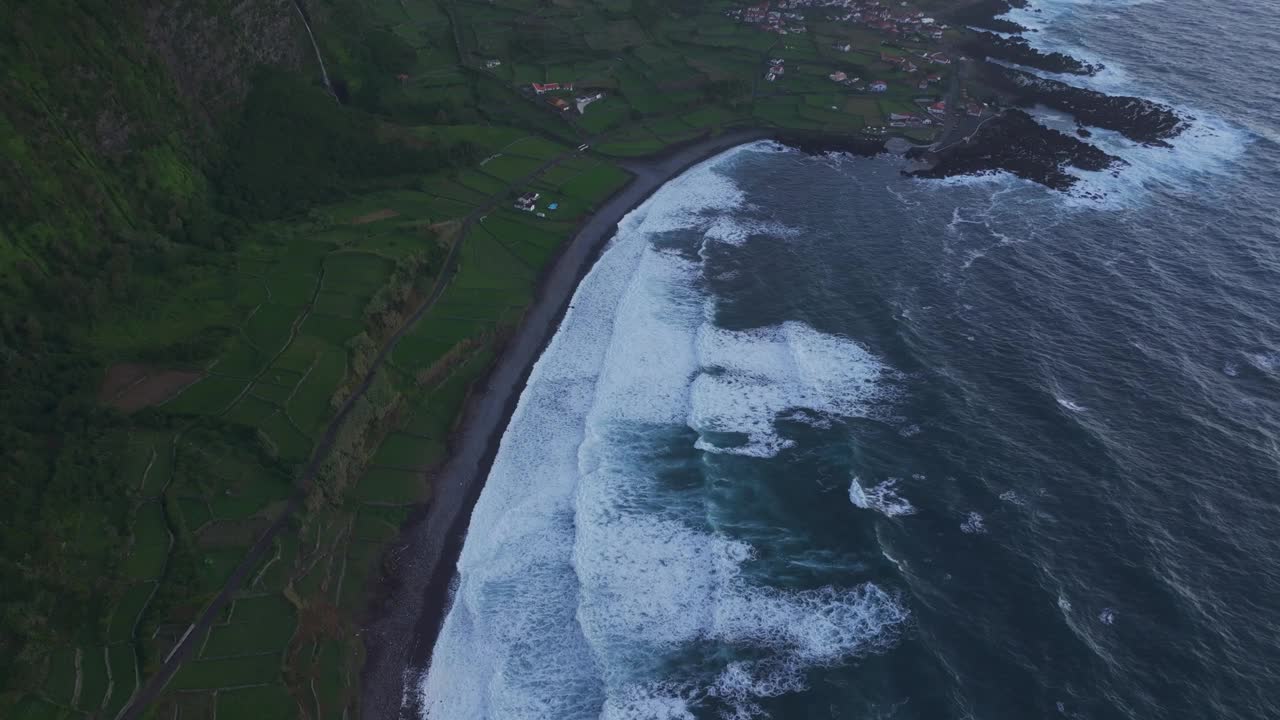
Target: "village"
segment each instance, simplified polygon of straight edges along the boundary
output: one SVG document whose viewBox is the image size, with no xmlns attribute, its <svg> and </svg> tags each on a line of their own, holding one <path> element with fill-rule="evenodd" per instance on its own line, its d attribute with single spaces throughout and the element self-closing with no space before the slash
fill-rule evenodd
<svg viewBox="0 0 1280 720">
<path fill-rule="evenodd" d="M 744 8 L 735 8 L 725 11 L 725 15 L 748 24 L 758 25 L 765 30 L 783 35 L 808 32 L 804 10 L 827 9 L 838 9 L 825 15 L 827 20 L 862 26 L 881 32 L 891 38 L 941 41 L 947 27 L 936 23 L 935 19 L 927 16 L 922 11 L 894 10 L 875 0 L 779 0 L 775 3 L 766 1 Z"/>
<path fill-rule="evenodd" d="M 911 102 L 917 109 L 907 113 L 904 108 L 884 110 L 881 116 L 889 128 L 932 128 L 943 124 L 948 112 L 940 87 L 954 59 L 936 46 L 949 28 L 921 11 L 910 9 L 904 1 L 895 9 L 874 0 L 767 0 L 747 7 L 726 10 L 726 16 L 760 30 L 784 36 L 809 33 L 809 22 L 825 21 L 828 26 L 835 25 L 873 32 L 879 44 L 875 46 L 838 38 L 826 45 L 834 53 L 856 55 L 856 60 L 843 67 L 830 67 L 826 78 L 851 94 L 883 95 L 897 85 L 896 90 L 931 93 L 924 97 L 912 97 Z M 786 58 L 771 57 L 761 78 L 767 83 L 776 83 L 787 74 Z M 963 109 L 970 116 L 981 116 L 983 108 L 977 103 L 966 103 Z M 855 66 L 864 70 L 855 73 L 849 70 Z"/>
<path fill-rule="evenodd" d="M 944 11 L 928 12 L 914 3 L 885 0 L 765 0 L 757 3 L 683 10 L 677 14 L 699 18 L 678 28 L 663 29 L 664 43 L 650 45 L 633 21 L 576 18 L 574 26 L 585 35 L 586 47 L 562 48 L 550 59 L 534 65 L 512 51 L 520 42 L 515 25 L 476 27 L 471 65 L 515 93 L 532 123 L 543 124 L 550 135 L 568 134 L 624 154 L 650 152 L 697 135 L 709 125 L 758 123 L 777 127 L 876 136 L 894 132 L 915 142 L 932 142 L 964 116 L 983 117 L 984 107 L 968 100 L 959 68 L 965 59 L 955 52 L 952 40 L 967 31 L 951 26 Z"/>
</svg>

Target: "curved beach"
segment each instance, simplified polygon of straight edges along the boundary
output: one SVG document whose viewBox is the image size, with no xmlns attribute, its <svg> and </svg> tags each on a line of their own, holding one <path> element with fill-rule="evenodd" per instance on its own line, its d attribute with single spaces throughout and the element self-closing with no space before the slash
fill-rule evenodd
<svg viewBox="0 0 1280 720">
<path fill-rule="evenodd" d="M 383 564 L 386 576 L 372 604 L 370 618 L 363 631 L 367 653 L 361 689 L 362 717 L 376 719 L 415 716 L 405 680 L 415 681 L 428 662 L 448 606 L 449 592 L 473 507 L 481 491 L 499 443 L 532 368 L 559 325 L 572 294 L 623 217 L 671 179 L 697 163 L 733 147 L 772 136 L 772 132 L 748 128 L 700 140 L 652 158 L 621 163 L 634 176 L 632 181 L 609 199 L 578 230 L 542 278 L 531 306 L 484 382 L 476 388 L 465 409 L 447 461 L 434 480 L 431 504 L 407 523 Z"/>
</svg>

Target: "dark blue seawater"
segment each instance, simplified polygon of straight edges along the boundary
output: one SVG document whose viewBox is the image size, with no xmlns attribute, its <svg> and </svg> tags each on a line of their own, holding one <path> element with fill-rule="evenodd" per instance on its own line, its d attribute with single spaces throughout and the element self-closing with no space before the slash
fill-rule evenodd
<svg viewBox="0 0 1280 720">
<path fill-rule="evenodd" d="M 561 329 L 532 375 L 471 522 L 456 596 L 423 687 L 431 718 L 1280 718 L 1280 120 L 1280 91 L 1273 81 L 1276 7 L 1262 2 L 1214 6 L 1174 0 L 1160 3 L 1045 3 L 1014 18 L 1037 27 L 1036 43 L 1109 65 L 1092 83 L 1103 90 L 1158 97 L 1196 119 L 1172 149 L 1141 148 L 1101 131 L 1096 139 L 1131 164 L 1121 176 L 1082 174 L 1080 194 L 1067 196 L 1006 176 L 934 182 L 903 178 L 899 158 L 812 157 L 762 143 L 729 152 L 675 181 L 621 223 L 619 235 L 581 287 Z M 1072 121 L 1041 111 L 1046 125 Z"/>
</svg>

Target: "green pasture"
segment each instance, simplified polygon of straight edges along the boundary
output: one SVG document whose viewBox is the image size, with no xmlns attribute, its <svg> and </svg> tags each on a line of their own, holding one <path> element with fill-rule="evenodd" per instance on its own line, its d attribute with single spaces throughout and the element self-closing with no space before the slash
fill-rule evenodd
<svg viewBox="0 0 1280 720">
<path fill-rule="evenodd" d="M 141 580 L 147 580 L 159 577 L 163 571 L 170 544 L 169 532 L 164 517 L 164 509 L 159 501 L 143 503 L 138 507 L 132 527 L 133 544 L 131 552 L 125 562 L 125 570 L 130 577 Z"/>
<path fill-rule="evenodd" d="M 281 651 L 287 646 L 296 626 L 296 614 L 294 608 L 281 594 L 270 594 L 261 596 L 236 599 L 232 607 L 230 622 L 213 627 L 201 653 L 201 658 L 212 658 L 251 655 Z"/>
<path fill-rule="evenodd" d="M 155 587 L 155 582 L 143 582 L 129 586 L 112 611 L 107 630 L 107 639 L 111 644 L 132 641 L 134 628 L 154 591 Z"/>
<path fill-rule="evenodd" d="M 261 718 L 265 720 L 287 720 L 298 716 L 297 704 L 283 685 L 271 684 L 253 687 L 246 687 L 218 691 L 216 705 L 218 718 Z"/>
<path fill-rule="evenodd" d="M 534 173 L 545 161 L 505 154 L 501 154 L 486 161 L 481 167 L 482 171 L 508 183 L 519 180 Z"/>
<path fill-rule="evenodd" d="M 181 667 L 170 683 L 175 690 L 190 690 L 228 688 L 268 684 L 279 682 L 281 674 L 281 656 L 278 652 L 253 656 L 189 661 Z M 252 713 L 244 717 L 254 717 Z"/>
<path fill-rule="evenodd" d="M 105 649 L 101 647 L 87 647 L 82 649 L 81 662 L 81 686 L 77 708 L 83 711 L 92 712 L 96 710 L 101 706 L 106 695 L 108 684 Z"/>
<path fill-rule="evenodd" d="M 49 657 L 48 671 L 46 675 L 44 691 L 48 698 L 59 705 L 70 706 L 72 702 L 76 679 L 75 662 L 75 649 L 70 647 L 64 647 L 53 651 Z"/>
</svg>

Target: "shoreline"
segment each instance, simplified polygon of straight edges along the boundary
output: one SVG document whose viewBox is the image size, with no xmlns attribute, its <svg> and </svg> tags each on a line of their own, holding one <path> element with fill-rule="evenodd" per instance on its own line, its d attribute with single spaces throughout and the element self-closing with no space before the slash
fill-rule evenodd
<svg viewBox="0 0 1280 720">
<path fill-rule="evenodd" d="M 557 330 L 574 292 L 616 231 L 619 221 L 665 184 L 694 165 L 732 148 L 758 140 L 773 139 L 787 143 L 786 133 L 756 128 L 730 130 L 718 136 L 698 139 L 651 157 L 617 161 L 634 179 L 610 197 L 578 229 L 539 280 L 530 308 L 481 384 L 476 387 L 464 407 L 448 459 L 434 479 L 432 499 L 426 507 L 414 513 L 384 555 L 382 576 L 373 592 L 368 617 L 361 630 L 367 653 L 360 675 L 360 716 L 372 720 L 419 716 L 416 699 L 405 681 L 417 682 L 417 672 L 426 668 L 451 599 L 451 588 L 473 508 L 483 488 L 490 466 L 534 365 Z"/>
<path fill-rule="evenodd" d="M 471 516 L 501 441 L 533 367 L 556 332 L 576 288 L 615 233 L 619 221 L 669 181 L 696 164 L 733 147 L 760 140 L 773 140 L 808 154 L 839 152 L 859 156 L 896 154 L 925 163 L 903 174 L 929 179 L 1004 170 L 1056 190 L 1066 190 L 1076 182 L 1064 165 L 1100 170 L 1125 164 L 1081 139 L 1041 126 L 1021 111 L 1011 110 L 978 125 L 970 136 L 939 151 L 928 145 L 886 149 L 887 139 L 756 127 L 730 129 L 718 136 L 696 138 L 649 157 L 613 160 L 634 176 L 628 184 L 604 201 L 580 226 L 539 278 L 531 305 L 485 377 L 474 388 L 451 435 L 448 459 L 435 476 L 430 503 L 414 512 L 382 557 L 382 573 L 372 590 L 361 632 L 367 653 L 359 676 L 361 716 L 375 720 L 419 717 L 419 699 L 406 684 L 418 681 L 418 673 L 426 668 L 451 600 L 451 587 Z M 1168 131 L 1165 107 L 1135 98 L 1118 98 L 1145 106 L 1131 117 L 1111 118 L 1116 125 L 1128 123 L 1158 137 Z M 1112 98 L 1080 89 L 1075 93 L 1106 108 Z"/>
</svg>

